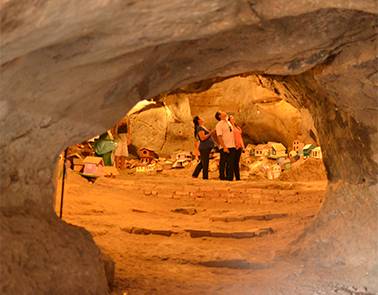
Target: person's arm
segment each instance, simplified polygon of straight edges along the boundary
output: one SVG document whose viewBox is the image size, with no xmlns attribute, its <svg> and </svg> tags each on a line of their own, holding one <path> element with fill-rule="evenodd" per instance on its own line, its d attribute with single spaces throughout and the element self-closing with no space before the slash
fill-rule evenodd
<svg viewBox="0 0 378 295">
<path fill-rule="evenodd" d="M 225 146 L 222 136 L 218 136 L 217 139 L 218 137 L 218 141 L 224 152 L 229 153 L 229 149 Z"/>
<path fill-rule="evenodd" d="M 216 132 L 214 129 L 211 133 L 211 137 L 214 143 L 219 147 L 219 144 Z"/>
<path fill-rule="evenodd" d="M 206 133 L 202 130 L 201 129 L 198 133 L 198 135 L 201 141 L 205 141 L 206 140 L 211 136 L 211 132 L 207 134 L 204 134 Z"/>
<path fill-rule="evenodd" d="M 199 141 L 195 140 L 194 145 L 194 155 L 196 160 L 200 159 L 199 158 Z"/>
</svg>

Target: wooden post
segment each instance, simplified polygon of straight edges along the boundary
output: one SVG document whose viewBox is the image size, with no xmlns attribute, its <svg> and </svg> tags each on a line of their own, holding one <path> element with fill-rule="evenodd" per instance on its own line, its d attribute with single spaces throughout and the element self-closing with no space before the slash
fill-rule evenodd
<svg viewBox="0 0 378 295">
<path fill-rule="evenodd" d="M 62 183 L 61 194 L 60 209 L 59 218 L 62 219 L 63 209 L 64 194 L 64 190 L 66 175 L 66 163 L 68 148 L 66 148 L 64 152 L 63 161 L 63 170 Z"/>
</svg>

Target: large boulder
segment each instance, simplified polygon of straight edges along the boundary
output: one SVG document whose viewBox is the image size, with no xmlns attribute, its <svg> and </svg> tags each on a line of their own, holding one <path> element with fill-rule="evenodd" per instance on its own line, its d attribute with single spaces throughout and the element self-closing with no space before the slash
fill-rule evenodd
<svg viewBox="0 0 378 295">
<path fill-rule="evenodd" d="M 243 76 L 233 77 L 214 84 L 208 90 L 197 93 L 188 93 L 192 114 L 197 114 L 203 117 L 209 127 L 214 128 L 216 123 L 214 116 L 215 112 L 219 110 L 225 111 L 234 115 L 238 124 L 243 128 L 245 140 L 252 143 L 262 143 L 270 141 L 283 142 L 287 147 L 291 147 L 293 140 L 298 139 L 304 142 L 313 143 L 317 143 L 316 130 L 313 123 L 312 117 L 306 109 L 297 109 L 288 102 L 287 97 L 291 94 L 283 87 L 278 87 L 272 84 L 270 79 L 256 75 Z"/>
<path fill-rule="evenodd" d="M 106 275 L 109 271 L 105 272 L 111 264 L 111 260 L 107 260 L 106 266 L 99 250 L 95 245 L 91 236 L 85 229 L 64 223 L 59 220 L 43 218 L 31 207 L 30 211 L 26 210 L 14 212 L 2 210 L 0 214 L 1 221 L 0 226 L 0 242 L 1 256 L 0 271 L 1 281 L 0 286 L 1 294 L 94 294 L 103 295 L 108 293 L 109 289 Z"/>
<path fill-rule="evenodd" d="M 152 103 L 147 105 L 141 109 L 136 108 L 135 112 L 131 111 L 129 115 L 132 140 L 132 144 L 138 149 L 144 147 L 152 150 L 161 155 L 167 156 L 175 152 L 182 150 L 191 150 L 193 146 L 192 139 L 193 133 L 193 129 L 191 121 L 190 107 L 188 98 L 184 96 L 178 97 L 164 97 L 157 103 Z"/>
</svg>

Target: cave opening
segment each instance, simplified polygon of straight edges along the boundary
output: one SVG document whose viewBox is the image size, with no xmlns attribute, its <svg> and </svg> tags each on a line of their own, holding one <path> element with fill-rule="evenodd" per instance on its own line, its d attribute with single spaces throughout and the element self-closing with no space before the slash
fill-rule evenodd
<svg viewBox="0 0 378 295">
<path fill-rule="evenodd" d="M 172 294 L 184 289 L 193 294 L 205 288 L 225 288 L 229 290 L 250 287 L 237 284 L 228 278 L 240 275 L 257 289 L 263 286 L 262 277 L 267 280 L 277 275 L 273 265 L 289 256 L 290 247 L 314 220 L 324 200 L 327 184 L 327 178 L 313 120 L 306 108 L 292 105 L 298 99 L 282 83 L 273 77 L 253 74 L 246 74 L 221 79 L 198 82 L 155 97 L 137 102 L 117 124 L 107 131 L 106 143 L 126 140 L 129 154 L 123 163 L 117 161 L 117 146 L 110 153 L 102 154 L 99 136 L 68 148 L 65 155 L 61 155 L 57 174 L 56 211 L 58 215 L 63 205 L 63 221 L 85 227 L 91 234 L 103 253 L 115 262 L 115 275 L 112 287 L 114 294 L 129 292 L 133 294 Z M 210 129 L 215 129 L 217 122 L 214 115 L 219 109 L 233 115 L 243 131 L 245 146 L 240 162 L 241 181 L 219 181 L 219 151 L 212 153 L 209 168 L 210 180 L 195 179 L 191 176 L 197 164 L 193 131 L 193 116 L 200 115 Z M 61 200 L 63 156 L 66 157 L 67 176 L 65 180 L 64 199 Z M 120 139 L 117 135 L 118 127 L 127 122 L 127 138 Z M 86 172 L 86 167 L 101 161 L 108 164 Z M 278 144 L 286 149 L 279 155 L 271 153 Z M 154 156 L 146 160 L 141 152 L 146 150 L 153 152 Z"/>
<path fill-rule="evenodd" d="M 0 3 L 1 56 L 0 61 L 0 151 L 3 156 L 0 162 L 0 289 L 2 294 L 108 294 L 104 265 L 111 266 L 110 260 L 103 257 L 93 239 L 104 249 L 99 241 L 110 229 L 135 240 L 136 254 L 121 257 L 125 243 L 115 240 L 113 245 L 120 248 L 115 260 L 125 259 L 124 279 L 115 285 L 125 287 L 121 292 L 139 294 L 146 290 L 153 294 L 171 286 L 175 293 L 186 294 L 374 294 L 378 292 L 378 226 L 377 177 L 378 173 L 377 100 L 377 1 L 305 0 L 245 0 L 225 1 L 221 0 L 95 1 L 35 1 L 7 0 Z M 311 139 L 321 145 L 328 182 L 324 200 L 318 213 L 298 238 L 281 252 L 278 248 L 273 265 L 265 261 L 243 259 L 267 249 L 259 258 L 275 256 L 264 246 L 246 249 L 247 239 L 238 239 L 238 247 L 221 244 L 223 230 L 215 231 L 217 237 L 191 238 L 187 232 L 170 238 L 153 234 L 139 235 L 124 231 L 112 221 L 92 220 L 92 234 L 82 227 L 60 220 L 54 212 L 54 174 L 58 154 L 65 148 L 111 128 L 115 118 L 119 118 L 140 99 L 160 96 L 180 95 L 206 89 L 215 82 L 242 73 L 255 73 L 272 82 L 273 95 L 258 103 L 252 110 L 274 104 L 278 94 L 290 92 L 296 99 L 287 98 L 292 106 L 311 115 L 315 128 L 307 131 Z M 111 209 L 91 208 L 91 200 L 77 200 L 82 211 L 78 218 L 85 223 L 94 213 L 113 220 L 123 205 L 121 199 Z M 69 174 L 67 190 L 79 191 L 88 186 L 87 198 L 98 192 L 94 188 L 106 190 L 106 182 L 114 179 L 102 178 L 93 185 Z M 183 269 L 194 265 L 200 267 L 199 279 L 195 281 Z M 208 211 L 188 215 L 163 209 L 186 220 L 199 217 Z M 131 225 L 144 210 L 137 207 L 137 211 L 127 210 Z M 182 251 L 179 244 L 169 244 L 175 239 L 195 242 Z M 151 189 L 135 201 L 156 198 L 156 188 Z M 143 273 L 139 257 L 147 257 L 151 272 Z M 255 136 L 252 129 L 247 141 L 256 145 L 265 132 Z M 273 239 L 283 232 L 278 230 L 255 240 Z M 230 259 L 222 260 L 221 246 L 230 250 Z M 237 190 L 229 193 L 233 196 L 231 203 L 223 202 L 222 206 L 234 206 Z M 161 253 L 148 256 L 145 252 L 157 246 Z M 281 186 L 275 195 L 275 205 L 280 205 Z M 181 188 L 185 188 L 186 177 L 177 177 Z M 201 252 L 196 243 L 208 246 L 207 253 Z M 255 223 L 286 221 L 284 217 Z M 221 225 L 222 221 L 207 221 L 206 225 Z M 163 255 L 169 250 L 178 251 L 176 256 Z M 156 228 L 161 229 L 158 216 L 154 217 Z M 181 252 L 195 254 L 183 260 Z M 263 194 L 254 185 L 252 194 Z M 65 213 L 63 218 L 69 218 L 69 201 Z M 279 138 L 283 135 L 279 132 L 269 136 Z M 218 278 L 229 275 L 220 285 Z M 157 147 L 169 150 L 170 145 L 161 145 Z M 116 189 L 122 194 L 126 188 L 121 186 Z M 70 188 L 70 180 L 80 182 Z M 155 269 L 162 266 L 165 276 Z M 151 175 L 142 180 L 148 185 Z M 143 287 L 128 292 L 131 286 Z M 224 222 L 231 226 L 240 221 Z M 195 199 L 191 200 L 185 206 L 192 206 Z M 202 179 L 190 180 L 202 184 Z M 120 214 L 118 225 L 124 221 Z M 158 238 L 167 238 L 163 244 Z M 174 136 L 181 139 L 183 133 Z"/>
</svg>

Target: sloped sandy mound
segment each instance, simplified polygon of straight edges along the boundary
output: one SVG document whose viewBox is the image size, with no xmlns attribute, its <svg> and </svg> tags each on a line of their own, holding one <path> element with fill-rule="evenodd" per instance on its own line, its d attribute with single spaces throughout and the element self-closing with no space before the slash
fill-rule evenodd
<svg viewBox="0 0 378 295">
<path fill-rule="evenodd" d="M 327 178 L 326 171 L 322 160 L 320 159 L 308 158 L 310 159 L 301 159 L 296 162 L 292 164 L 291 169 L 288 171 L 283 172 L 280 178 L 281 180 L 290 181 L 309 181 L 326 180 Z"/>
</svg>

